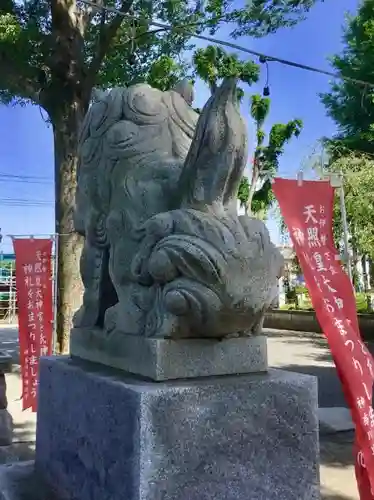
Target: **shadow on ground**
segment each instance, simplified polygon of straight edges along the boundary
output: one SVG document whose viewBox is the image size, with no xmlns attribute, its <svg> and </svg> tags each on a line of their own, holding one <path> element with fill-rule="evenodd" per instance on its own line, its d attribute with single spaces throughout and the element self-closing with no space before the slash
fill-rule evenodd
<svg viewBox="0 0 374 500">
<path fill-rule="evenodd" d="M 321 465 L 328 465 L 329 467 L 340 468 L 354 465 L 354 459 L 353 450 L 354 436 L 353 432 L 339 432 L 341 433 L 329 434 L 320 434 L 320 457 Z"/>
<path fill-rule="evenodd" d="M 333 492 L 329 492 L 327 489 L 326 491 L 322 491 L 322 500 L 352 500 L 352 497 L 344 496 L 337 494 Z"/>
<path fill-rule="evenodd" d="M 323 335 L 309 332 L 277 331 L 267 329 L 265 333 L 268 339 L 269 365 L 289 371 L 312 375 L 318 377 L 319 399 L 319 407 L 347 407 L 340 380 L 338 377 L 334 362 L 331 356 L 330 350 L 327 341 Z M 374 344 L 370 342 L 367 346 L 372 354 L 374 354 Z"/>
<path fill-rule="evenodd" d="M 285 331 L 267 330 L 266 328 L 265 333 L 267 338 L 281 340 L 283 337 L 287 343 L 296 346 L 304 346 L 307 344 L 313 348 L 313 353 L 309 354 L 304 354 L 312 360 L 320 362 L 333 362 L 329 346 L 326 337 L 322 334 L 310 332 L 301 332 L 289 330 Z M 364 342 L 373 356 L 374 354 L 374 342 Z M 318 350 L 317 354 L 314 350 Z"/>
<path fill-rule="evenodd" d="M 18 332 L 18 328 L 14 326 L 1 326 L 0 331 L 0 343 L 2 351 L 7 351 L 11 355 L 14 364 L 19 364 L 19 351 Z"/>
<path fill-rule="evenodd" d="M 319 407 L 323 408 L 330 407 L 347 407 L 347 405 L 342 389 L 341 383 L 337 375 L 335 367 L 312 365 L 302 365 L 292 364 L 280 367 L 285 370 L 314 376 L 318 377 L 318 391 Z"/>
<path fill-rule="evenodd" d="M 289 350 L 293 348 L 299 350 L 304 348 L 303 357 L 311 362 L 326 363 L 328 364 L 333 362 L 329 346 L 327 341 L 323 334 L 305 332 L 283 331 L 267 331 L 266 335 L 270 343 L 273 341 L 284 343 Z"/>
</svg>

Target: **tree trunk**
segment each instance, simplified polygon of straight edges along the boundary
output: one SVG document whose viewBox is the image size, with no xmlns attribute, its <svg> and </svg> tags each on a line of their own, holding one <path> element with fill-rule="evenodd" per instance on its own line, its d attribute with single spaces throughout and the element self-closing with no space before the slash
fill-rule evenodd
<svg viewBox="0 0 374 500">
<path fill-rule="evenodd" d="M 256 187 L 259 176 L 258 168 L 253 165 L 251 180 L 249 188 L 248 198 L 246 204 L 246 215 L 251 216 L 253 216 L 252 211 L 252 203 L 254 195 L 256 191 Z"/>
<path fill-rule="evenodd" d="M 63 109 L 54 114 L 53 124 L 55 157 L 55 201 L 56 233 L 58 238 L 57 251 L 57 299 L 56 330 L 57 334 L 56 351 L 60 353 L 67 353 L 69 349 L 69 339 L 73 315 L 80 306 L 82 298 L 83 288 L 80 276 L 79 263 L 84 238 L 75 232 L 73 219 L 75 202 L 75 194 L 77 179 L 77 168 L 78 160 L 77 156 L 78 136 L 85 110 L 77 98 L 74 102 L 63 104 Z"/>
<path fill-rule="evenodd" d="M 369 283 L 370 289 L 371 290 L 373 290 L 374 288 L 374 260 L 371 258 L 369 258 L 368 261 L 369 274 L 369 278 L 370 284 Z"/>
<path fill-rule="evenodd" d="M 352 255 L 351 270 L 352 274 L 353 284 L 355 291 L 359 292 L 359 275 L 357 269 L 358 258 L 358 254 L 357 249 L 354 243 L 352 243 Z"/>
<path fill-rule="evenodd" d="M 364 254 L 361 258 L 362 276 L 363 278 L 364 292 L 367 292 L 369 288 L 368 278 L 367 265 L 367 256 L 365 255 Z"/>
</svg>

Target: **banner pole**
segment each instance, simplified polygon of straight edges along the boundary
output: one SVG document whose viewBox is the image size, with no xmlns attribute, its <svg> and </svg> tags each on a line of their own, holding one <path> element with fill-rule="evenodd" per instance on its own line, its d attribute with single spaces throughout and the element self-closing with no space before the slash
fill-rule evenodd
<svg viewBox="0 0 374 500">
<path fill-rule="evenodd" d="M 349 228 L 347 220 L 344 186 L 344 176 L 342 170 L 338 173 L 331 173 L 327 174 L 328 179 L 329 178 L 331 186 L 339 190 L 340 204 L 340 209 L 342 225 L 343 232 L 344 250 L 344 260 L 346 264 L 347 270 L 347 274 L 353 287 L 353 276 L 351 264 L 351 257 L 349 249 Z"/>
<path fill-rule="evenodd" d="M 54 354 L 56 353 L 57 335 L 57 306 L 58 300 L 57 302 L 58 288 L 58 263 L 59 241 L 59 235 L 57 232 L 55 235 L 55 248 L 54 271 L 54 289 L 53 287 L 54 295 L 53 304 L 54 308 L 53 313 L 53 334 L 52 353 Z"/>
<path fill-rule="evenodd" d="M 344 185 L 342 172 L 340 172 L 340 184 L 339 188 L 340 192 L 340 204 L 341 214 L 343 229 L 343 233 L 345 252 L 345 256 L 347 268 L 348 276 L 353 285 L 353 278 L 351 264 L 351 259 L 349 249 L 349 231 L 348 227 L 345 200 Z"/>
</svg>

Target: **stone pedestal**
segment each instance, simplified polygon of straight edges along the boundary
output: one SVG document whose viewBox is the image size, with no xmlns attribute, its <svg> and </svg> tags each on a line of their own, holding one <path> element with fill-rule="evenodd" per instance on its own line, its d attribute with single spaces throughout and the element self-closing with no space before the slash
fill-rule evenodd
<svg viewBox="0 0 374 500">
<path fill-rule="evenodd" d="M 35 471 L 55 488 L 59 499 L 74 500 L 319 500 L 318 457 L 317 385 L 314 377 L 276 370 L 261 374 L 198 378 L 181 381 L 152 382 L 129 376 L 112 369 L 63 357 L 41 359 Z"/>
<path fill-rule="evenodd" d="M 126 335 L 120 332 L 113 332 L 108 341 L 108 336 L 101 329 L 73 329 L 71 336 L 70 352 L 73 357 L 93 362 L 98 363 L 157 381 L 223 375 L 262 372 L 267 371 L 267 339 L 263 335 L 223 339 L 218 341 L 214 339 L 184 339 L 176 340 L 157 338 L 145 338 L 140 336 Z"/>
</svg>

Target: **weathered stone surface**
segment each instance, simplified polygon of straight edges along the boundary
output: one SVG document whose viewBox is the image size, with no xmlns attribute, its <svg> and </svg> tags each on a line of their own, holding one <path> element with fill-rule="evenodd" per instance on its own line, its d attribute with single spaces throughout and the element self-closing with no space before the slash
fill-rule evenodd
<svg viewBox="0 0 374 500">
<path fill-rule="evenodd" d="M 1 373 L 0 371 L 0 410 L 5 409 L 7 408 L 8 404 L 6 390 L 7 390 L 6 381 L 4 373 Z"/>
<path fill-rule="evenodd" d="M 6 352 L 2 351 L 0 351 L 0 372 L 5 373 L 10 372 L 12 369 L 12 356 Z"/>
<path fill-rule="evenodd" d="M 213 339 L 182 339 L 177 341 L 168 339 L 147 338 L 136 336 L 130 336 L 114 332 L 112 336 L 111 345 L 113 349 L 109 352 L 102 348 L 103 332 L 97 329 L 90 332 L 78 331 L 73 331 L 71 346 L 71 351 L 73 355 L 90 361 L 103 364 L 158 381 L 164 380 L 259 372 L 267 371 L 267 350 L 266 337 L 260 336 L 233 338 L 219 341 Z"/>
<path fill-rule="evenodd" d="M 32 461 L 9 464 L 0 466 L 0 500 L 62 500 L 57 498 L 54 494 L 51 489 L 47 488 L 43 480 L 35 473 L 34 462 Z"/>
<path fill-rule="evenodd" d="M 85 289 L 83 305 L 75 318 L 75 326 L 88 332 L 95 327 L 103 328 L 105 339 L 102 343 L 103 353 L 112 351 L 113 332 L 155 338 L 223 338 L 232 334 L 248 335 L 261 333 L 263 315 L 276 293 L 278 277 L 283 263 L 281 255 L 271 242 L 265 225 L 260 220 L 236 216 L 237 189 L 247 161 L 247 130 L 239 112 L 235 79 L 227 79 L 207 103 L 199 117 L 191 108 L 191 88 L 185 83 L 177 86 L 175 91 L 162 92 L 143 84 L 124 89 L 114 89 L 107 95 L 97 96 L 86 117 L 80 140 L 80 165 L 77 196 L 76 227 L 85 237 L 81 271 Z"/>
<path fill-rule="evenodd" d="M 0 412 L 0 446 L 6 446 L 12 444 L 13 432 L 13 419 L 9 412 L 5 409 L 1 409 Z"/>
<path fill-rule="evenodd" d="M 271 369 L 268 374 L 246 375 L 161 383 L 143 382 L 137 378 L 125 378 L 123 373 L 86 363 L 76 363 L 68 358 L 42 358 L 40 365 L 40 384 L 36 452 L 36 471 L 59 489 L 60 496 L 73 500 L 270 500 L 319 500 L 318 456 L 317 382 L 314 377 Z"/>
</svg>

